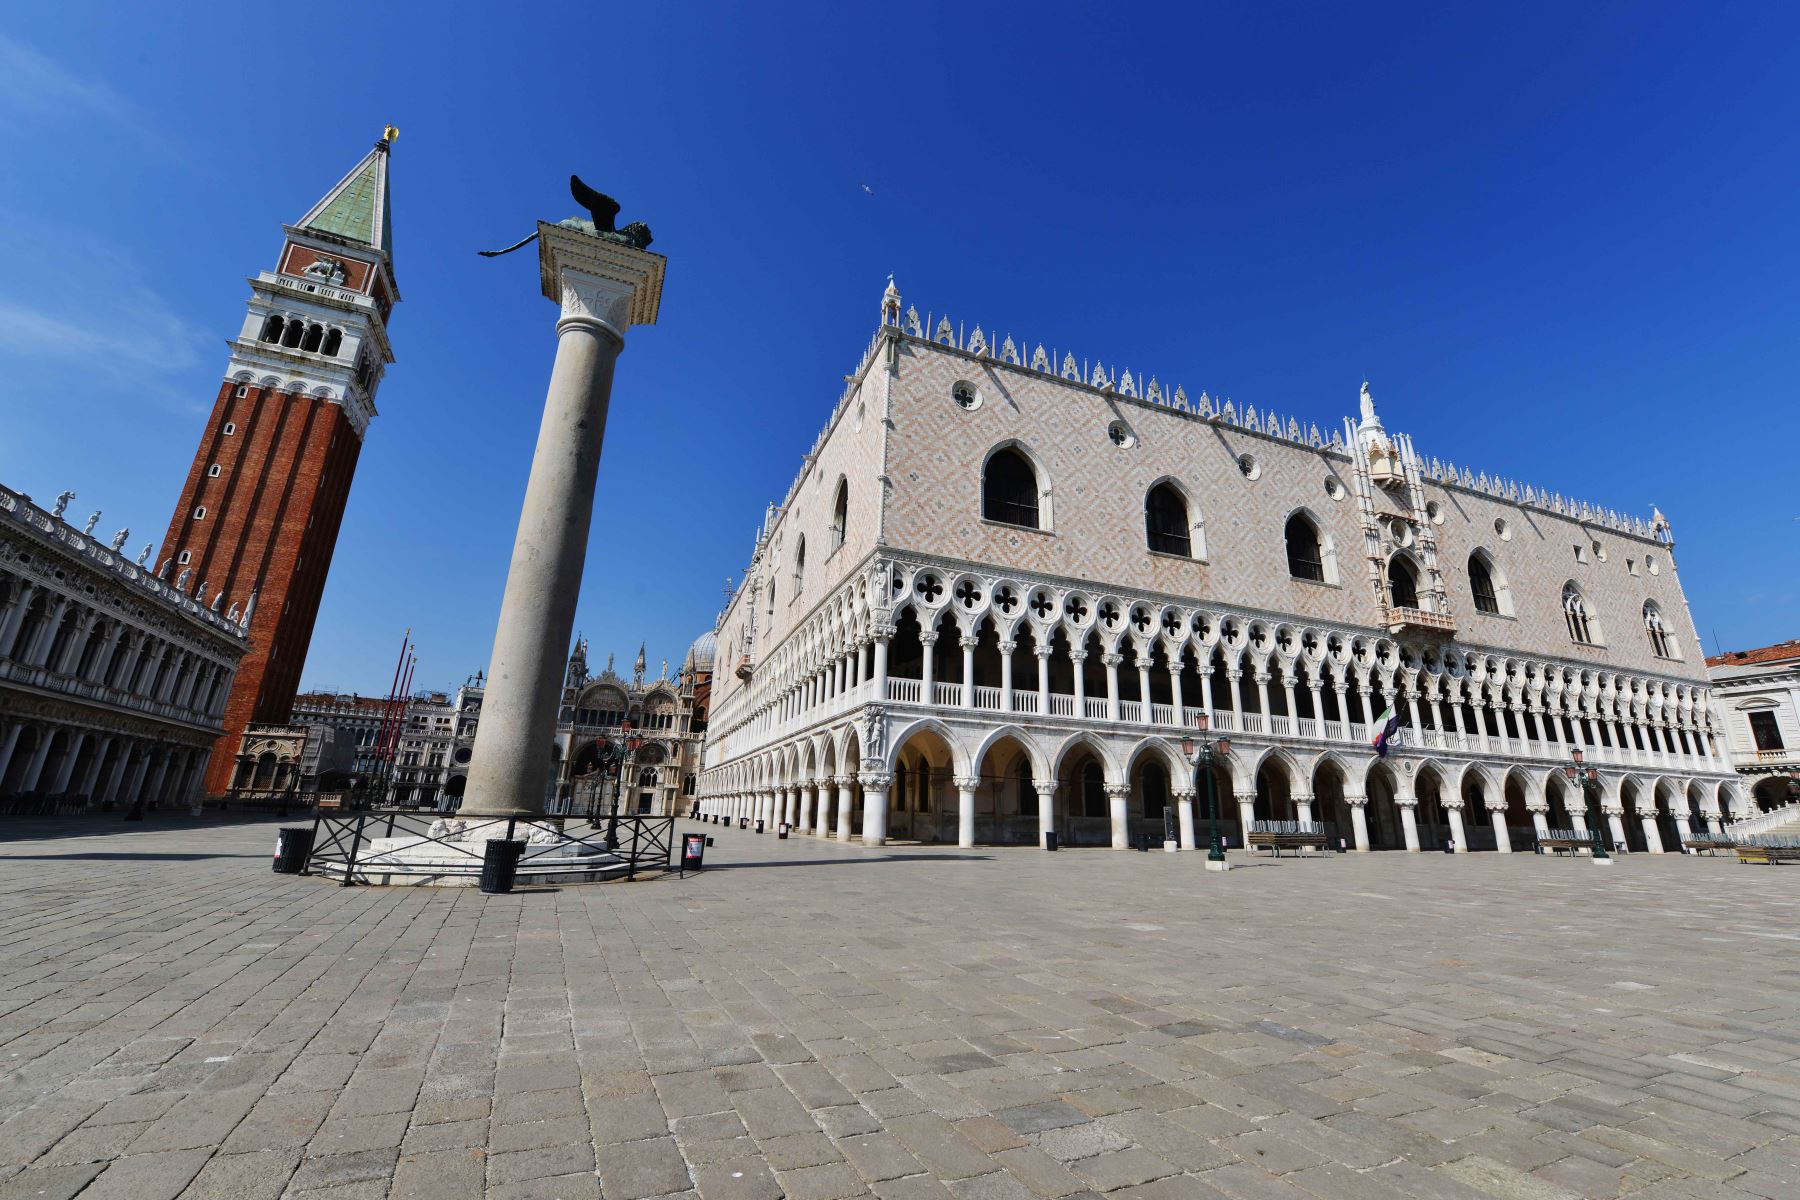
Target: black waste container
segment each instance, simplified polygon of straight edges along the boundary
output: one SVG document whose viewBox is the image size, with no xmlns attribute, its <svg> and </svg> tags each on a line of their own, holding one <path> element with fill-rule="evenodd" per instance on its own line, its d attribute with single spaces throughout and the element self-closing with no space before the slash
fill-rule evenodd
<svg viewBox="0 0 1800 1200">
<path fill-rule="evenodd" d="M 283 874 L 299 874 L 304 871 L 313 845 L 314 832 L 311 826 L 297 827 L 283 827 L 278 830 L 277 846 L 273 860 L 273 872 Z"/>
<path fill-rule="evenodd" d="M 739 829 L 747 829 L 749 825 L 749 819 L 746 817 L 739 816 Z"/>
<path fill-rule="evenodd" d="M 789 826 L 786 822 L 782 822 L 778 827 L 777 834 L 779 839 L 786 839 L 789 835 Z"/>
<path fill-rule="evenodd" d="M 1058 851 L 1058 834 L 1054 831 L 1049 831 L 1044 834 L 1044 848 L 1048 851 Z"/>
<path fill-rule="evenodd" d="M 755 831 L 758 834 L 762 834 L 765 830 L 765 823 L 764 819 L 760 818 L 756 820 Z"/>
<path fill-rule="evenodd" d="M 681 867 L 682 871 L 700 871 L 703 865 L 704 850 L 708 840 L 705 834 L 684 835 Z"/>
<path fill-rule="evenodd" d="M 519 862 L 527 844 L 522 840 L 492 839 L 486 843 L 480 880 L 480 891 L 490 894 L 500 894 L 509 893 L 513 887 Z"/>
</svg>

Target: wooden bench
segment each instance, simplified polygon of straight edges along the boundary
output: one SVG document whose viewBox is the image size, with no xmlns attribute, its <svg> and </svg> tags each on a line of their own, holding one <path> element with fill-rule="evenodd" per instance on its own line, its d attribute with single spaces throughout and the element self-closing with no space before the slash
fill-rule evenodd
<svg viewBox="0 0 1800 1200">
<path fill-rule="evenodd" d="M 1559 851 L 1565 851 L 1572 855 L 1579 850 L 1592 850 L 1593 842 L 1591 835 L 1576 835 L 1553 835 L 1538 838 L 1536 843 L 1539 854 L 1548 852 L 1553 855 Z"/>
<path fill-rule="evenodd" d="M 1329 848 L 1328 836 L 1323 832 L 1287 833 L 1251 831 L 1248 836 L 1248 847 L 1254 852 L 1262 848 L 1269 848 L 1277 858 L 1283 849 L 1293 849 L 1297 855 L 1304 849 L 1313 847 L 1323 852 Z"/>
<path fill-rule="evenodd" d="M 1741 844 L 1735 847 L 1739 857 L 1740 865 L 1750 863 L 1774 865 L 1785 862 L 1800 862 L 1800 846 L 1765 846 Z"/>
<path fill-rule="evenodd" d="M 1701 838 L 1697 837 L 1686 840 L 1683 844 L 1684 848 L 1695 853 L 1704 853 L 1711 855 L 1720 850 L 1734 850 L 1738 848 L 1738 843 L 1729 839 L 1707 837 Z"/>
</svg>

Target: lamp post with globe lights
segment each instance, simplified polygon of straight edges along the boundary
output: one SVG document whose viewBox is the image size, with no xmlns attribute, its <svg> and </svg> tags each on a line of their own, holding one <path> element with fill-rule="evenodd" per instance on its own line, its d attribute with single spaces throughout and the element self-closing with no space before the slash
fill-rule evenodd
<svg viewBox="0 0 1800 1200">
<path fill-rule="evenodd" d="M 1191 735 L 1183 735 L 1181 744 L 1183 754 L 1204 777 L 1205 790 L 1210 828 L 1209 843 L 1206 866 L 1210 870 L 1226 870 L 1228 866 L 1220 835 L 1217 797 L 1213 768 L 1216 761 L 1230 753 L 1230 742 L 1228 738 L 1198 739 Z M 1209 714 L 1202 712 L 1195 717 L 1194 730 L 1203 735 L 1208 732 L 1210 724 Z"/>
<path fill-rule="evenodd" d="M 1584 799 L 1584 812 L 1588 812 L 1589 830 L 1592 842 L 1590 857 L 1595 863 L 1611 863 L 1602 835 L 1601 824 L 1604 818 L 1598 807 L 1599 780 L 1597 768 L 1583 765 L 1583 751 L 1577 747 L 1570 751 L 1572 764 L 1564 768 L 1565 776 L 1581 788 Z"/>
</svg>

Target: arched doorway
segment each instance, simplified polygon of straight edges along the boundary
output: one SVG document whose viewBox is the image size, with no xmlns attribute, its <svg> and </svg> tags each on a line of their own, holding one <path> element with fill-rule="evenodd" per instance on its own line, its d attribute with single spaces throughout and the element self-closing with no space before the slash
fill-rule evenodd
<svg viewBox="0 0 1800 1200">
<path fill-rule="evenodd" d="M 887 836 L 890 841 L 953 842 L 957 841 L 958 795 L 954 785 L 954 758 L 946 738 L 936 729 L 920 726 L 907 734 L 896 750 L 887 803 Z"/>
<path fill-rule="evenodd" d="M 1648 848 L 1641 818 L 1645 812 L 1653 811 L 1649 806 L 1653 805 L 1652 793 L 1655 785 L 1644 786 L 1634 779 L 1628 777 L 1620 783 L 1620 798 L 1623 809 L 1622 821 L 1625 837 L 1625 847 L 1629 852 L 1646 853 Z"/>
<path fill-rule="evenodd" d="M 1464 772 L 1460 786 L 1464 807 L 1463 821 L 1467 846 L 1470 851 L 1495 851 L 1499 846 L 1492 820 L 1496 802 L 1493 783 L 1479 770 L 1471 766 Z"/>
<path fill-rule="evenodd" d="M 1416 806 L 1415 821 L 1421 850 L 1441 850 L 1448 846 L 1452 835 L 1447 808 L 1444 802 L 1444 783 L 1438 767 L 1430 762 L 1420 764 L 1415 781 Z"/>
<path fill-rule="evenodd" d="M 1128 842 L 1135 846 L 1147 841 L 1155 847 L 1164 842 L 1166 832 L 1172 829 L 1179 841 L 1179 822 L 1175 810 L 1171 766 L 1165 753 L 1155 745 L 1147 743 L 1139 747 L 1128 769 L 1129 794 L 1127 804 Z M 1169 815 L 1165 820 L 1165 808 Z"/>
<path fill-rule="evenodd" d="M 1536 845 L 1536 828 L 1528 806 L 1530 782 L 1520 769 L 1516 768 L 1508 773 L 1502 786 L 1505 820 L 1510 847 L 1516 851 L 1532 851 Z"/>
<path fill-rule="evenodd" d="M 975 840 L 978 844 L 1029 845 L 1038 841 L 1039 828 L 1037 782 L 1032 755 L 1017 735 L 1003 734 L 985 748 L 975 769 L 978 780 L 975 802 Z"/>
<path fill-rule="evenodd" d="M 1366 784 L 1367 803 L 1365 813 L 1370 849 L 1376 851 L 1405 849 L 1404 832 L 1396 801 L 1397 782 L 1389 765 L 1378 759 L 1369 769 Z"/>
<path fill-rule="evenodd" d="M 1112 839 L 1109 798 L 1105 792 L 1106 774 L 1104 761 L 1093 747 L 1084 742 L 1073 747 L 1065 756 L 1058 772 L 1055 827 L 1064 846 L 1110 846 Z"/>
<path fill-rule="evenodd" d="M 1312 778 L 1314 820 L 1325 825 L 1330 846 L 1341 851 L 1355 850 L 1353 820 L 1346 797 L 1346 776 L 1344 770 L 1335 758 L 1324 757 L 1314 766 Z"/>
</svg>

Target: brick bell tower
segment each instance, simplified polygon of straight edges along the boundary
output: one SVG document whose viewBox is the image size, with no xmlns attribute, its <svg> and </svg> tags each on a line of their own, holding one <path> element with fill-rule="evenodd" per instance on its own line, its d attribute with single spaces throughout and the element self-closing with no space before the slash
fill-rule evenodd
<svg viewBox="0 0 1800 1200">
<path fill-rule="evenodd" d="M 361 447 L 387 364 L 394 361 L 385 326 L 399 297 L 393 273 L 389 187 L 391 129 L 296 225 L 288 226 L 275 269 L 255 276 L 242 330 L 232 342 L 225 376 L 164 539 L 159 573 L 210 605 L 250 605 L 249 648 L 237 675 L 205 781 L 208 795 L 227 791 L 243 732 L 249 724 L 288 722 Z"/>
</svg>

